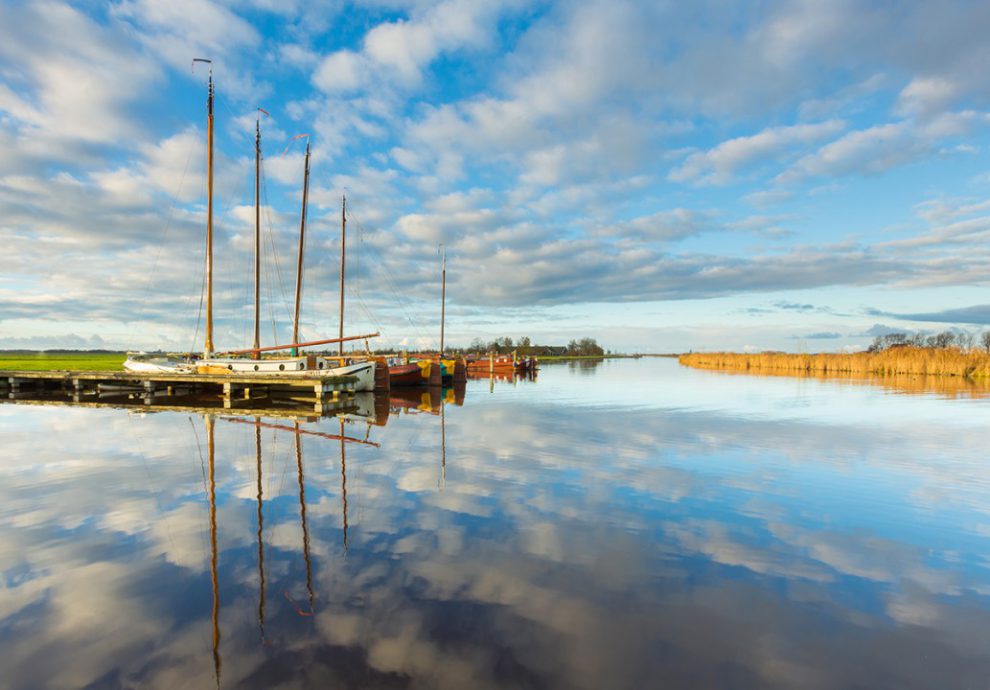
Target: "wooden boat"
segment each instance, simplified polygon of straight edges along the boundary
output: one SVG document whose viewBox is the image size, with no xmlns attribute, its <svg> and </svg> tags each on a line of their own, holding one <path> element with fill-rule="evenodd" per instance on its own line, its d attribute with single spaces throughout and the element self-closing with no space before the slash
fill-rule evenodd
<svg viewBox="0 0 990 690">
<path fill-rule="evenodd" d="M 210 65 L 207 111 L 207 163 L 206 292 L 206 322 L 204 351 L 201 359 L 180 366 L 167 361 L 143 361 L 136 357 L 129 357 L 124 368 L 129 371 L 173 371 L 179 373 L 204 373 L 220 375 L 234 373 L 251 373 L 275 376 L 301 375 L 358 376 L 357 391 L 373 390 L 375 381 L 375 364 L 371 361 L 334 367 L 326 358 L 298 355 L 298 350 L 305 346 L 315 346 L 338 342 L 342 351 L 344 341 L 374 337 L 379 334 L 343 338 L 341 318 L 341 337 L 303 343 L 299 342 L 299 317 L 302 289 L 303 261 L 311 147 L 308 138 L 306 147 L 298 261 L 296 280 L 296 293 L 292 340 L 291 344 L 261 348 L 260 342 L 260 114 L 256 122 L 255 159 L 255 310 L 254 345 L 251 349 L 216 353 L 213 341 L 213 171 L 214 87 L 211 61 L 197 57 L 192 63 L 202 62 Z M 287 350 L 291 350 L 291 357 L 274 359 L 260 357 L 263 351 Z M 251 355 L 251 357 L 231 357 L 223 355 Z M 343 310 L 343 290 L 341 290 L 341 310 Z"/>
<path fill-rule="evenodd" d="M 142 352 L 128 352 L 123 367 L 125 371 L 140 373 L 187 373 L 193 371 L 195 367 L 193 363 L 180 359 L 163 355 L 152 355 Z"/>
<path fill-rule="evenodd" d="M 421 367 L 418 363 L 414 362 L 406 364 L 388 364 L 390 383 L 391 387 L 396 387 L 424 385 L 424 379 Z"/>
<path fill-rule="evenodd" d="M 501 374 L 512 373 L 526 373 L 537 369 L 537 360 L 533 358 L 519 358 L 509 355 L 496 355 L 488 357 L 478 356 L 468 356 L 466 364 L 468 373 L 474 375 L 480 375 L 492 372 Z"/>
</svg>

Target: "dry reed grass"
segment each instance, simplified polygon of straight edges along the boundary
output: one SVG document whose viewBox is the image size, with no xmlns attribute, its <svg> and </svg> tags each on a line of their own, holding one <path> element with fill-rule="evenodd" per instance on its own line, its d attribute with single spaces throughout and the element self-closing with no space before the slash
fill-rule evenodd
<svg viewBox="0 0 990 690">
<path fill-rule="evenodd" d="M 755 372 L 781 372 L 798 374 L 881 375 L 952 376 L 970 378 L 990 378 L 990 354 L 976 351 L 966 351 L 956 348 L 933 349 L 908 346 L 893 348 L 879 352 L 799 354 L 768 352 L 750 354 L 721 352 L 684 354 L 678 358 L 681 364 L 698 368 Z"/>
</svg>

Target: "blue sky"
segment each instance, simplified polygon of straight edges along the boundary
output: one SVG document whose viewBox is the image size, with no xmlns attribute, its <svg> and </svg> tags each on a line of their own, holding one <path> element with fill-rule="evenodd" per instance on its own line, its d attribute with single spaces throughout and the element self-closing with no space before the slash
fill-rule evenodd
<svg viewBox="0 0 990 690">
<path fill-rule="evenodd" d="M 984 2 L 560 2 L 499 1 L 233 2 L 198 0 L 59 3 L 1 1 L 0 14 L 0 234 L 6 257 L 0 279 L 0 347 L 93 347 L 199 349 L 205 213 L 205 70 L 191 71 L 192 57 L 212 57 L 217 88 L 216 265 L 217 345 L 248 345 L 252 326 L 253 130 L 258 106 L 272 114 L 261 121 L 265 161 L 263 339 L 288 340 L 304 148 L 292 136 L 312 134 L 313 156 L 302 331 L 305 338 L 337 333 L 340 195 L 348 193 L 348 333 L 382 330 L 381 347 L 420 347 L 439 341 L 439 243 L 448 252 L 448 344 L 505 335 L 555 343 L 589 335 L 613 350 L 762 349 L 825 351 L 864 347 L 875 334 L 896 330 L 986 329 L 990 323 L 990 158 L 990 81 L 990 5 Z"/>
</svg>

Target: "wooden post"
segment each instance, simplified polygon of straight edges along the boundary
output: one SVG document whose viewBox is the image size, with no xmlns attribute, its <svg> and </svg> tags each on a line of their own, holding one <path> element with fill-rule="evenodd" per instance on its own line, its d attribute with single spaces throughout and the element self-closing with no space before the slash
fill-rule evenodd
<svg viewBox="0 0 990 690">
<path fill-rule="evenodd" d="M 493 351 L 489 351 L 489 369 L 490 377 L 494 375 L 494 355 Z"/>
</svg>

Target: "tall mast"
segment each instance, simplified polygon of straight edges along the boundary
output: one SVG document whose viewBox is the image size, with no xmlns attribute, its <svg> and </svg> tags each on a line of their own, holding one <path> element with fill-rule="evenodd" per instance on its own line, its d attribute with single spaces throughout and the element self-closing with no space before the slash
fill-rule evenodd
<svg viewBox="0 0 990 690">
<path fill-rule="evenodd" d="M 256 122 L 256 131 L 255 152 L 256 156 L 255 175 L 255 262 L 254 266 L 255 272 L 254 317 L 254 332 L 253 347 L 256 349 L 260 348 L 260 252 L 261 248 L 260 235 L 260 161 L 261 157 L 260 136 L 260 113 Z"/>
<path fill-rule="evenodd" d="M 206 317 L 204 358 L 209 358 L 214 350 L 213 337 L 213 232 L 212 224 L 213 220 L 213 150 L 214 128 L 214 88 L 212 76 L 212 61 L 207 59 L 193 58 L 193 68 L 196 62 L 203 62 L 209 64 L 209 83 L 207 109 L 208 113 L 207 128 L 208 162 L 207 179 L 207 205 L 206 270 Z"/>
<path fill-rule="evenodd" d="M 440 346 L 440 355 L 443 356 L 444 350 L 444 337 L 445 315 L 445 284 L 446 262 L 445 248 L 442 251 L 442 294 L 441 317 Z"/>
<path fill-rule="evenodd" d="M 310 143 L 308 139 L 305 155 L 304 176 L 300 232 L 295 301 L 292 342 L 298 344 L 299 322 L 302 287 L 306 215 L 308 195 L 308 185 L 310 165 Z M 293 348 L 292 355 L 297 354 L 297 348 Z"/>
<path fill-rule="evenodd" d="M 345 257 L 346 235 L 346 195 L 342 195 L 341 232 L 341 257 L 340 280 L 340 298 L 339 321 L 339 338 L 343 339 L 344 322 L 344 307 L 345 295 L 344 291 L 345 279 Z M 343 340 L 339 342 L 339 355 L 343 357 Z"/>
</svg>

